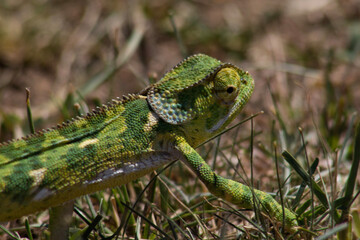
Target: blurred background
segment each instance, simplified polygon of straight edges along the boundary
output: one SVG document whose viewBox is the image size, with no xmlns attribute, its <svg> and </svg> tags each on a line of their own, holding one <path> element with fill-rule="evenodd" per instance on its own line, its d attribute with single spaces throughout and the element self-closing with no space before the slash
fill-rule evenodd
<svg viewBox="0 0 360 240">
<path fill-rule="evenodd" d="M 279 0 L 270 1 L 262 0 L 247 1 L 229 0 L 207 1 L 168 1 L 164 0 L 152 1 L 91 1 L 1 0 L 0 5 L 0 94 L 1 110 L 22 116 L 24 111 L 25 87 L 30 88 L 33 109 L 42 109 L 36 115 L 51 110 L 41 107 L 49 102 L 60 104 L 68 92 L 75 92 L 86 85 L 96 75 L 117 60 L 122 64 L 107 83 L 95 87 L 88 97 L 88 91 L 84 97 L 98 98 L 102 101 L 131 92 L 137 92 L 148 84 L 148 76 L 156 73 L 159 78 L 168 70 L 186 56 L 200 52 L 238 65 L 247 70 L 254 76 L 257 86 L 248 108 L 253 112 L 264 109 L 273 103 L 269 99 L 269 86 L 280 99 L 286 99 L 294 112 L 299 113 L 310 107 L 320 111 L 329 103 L 325 91 L 330 81 L 335 101 L 341 98 L 344 104 L 359 109 L 359 71 L 360 3 L 355 0 L 340 1 L 324 0 L 315 1 Z M 171 21 L 175 23 L 177 31 L 175 31 Z M 297 117 L 309 118 L 307 114 Z"/>
<path fill-rule="evenodd" d="M 255 142 L 254 157 L 255 175 L 264 178 L 263 188 L 272 189 L 270 182 L 275 178 L 272 159 L 267 154 L 275 138 L 279 143 L 279 148 L 297 151 L 301 143 L 298 127 L 302 127 L 310 158 L 320 157 L 320 166 L 332 166 L 338 157 L 339 149 L 344 149 L 342 157 L 344 161 L 341 170 L 344 176 L 348 173 L 349 166 L 347 162 L 351 157 L 351 144 L 344 147 L 347 131 L 353 131 L 352 122 L 360 108 L 360 0 L 271 0 L 215 0 L 211 1 L 199 0 L 178 1 L 162 0 L 155 1 L 125 0 L 112 1 L 84 0 L 71 1 L 63 0 L 1 0 L 0 8 L 0 140 L 3 141 L 29 133 L 26 120 L 25 87 L 31 90 L 31 103 L 36 129 L 50 127 L 78 113 L 86 112 L 98 105 L 125 94 L 138 92 L 150 83 L 160 79 L 162 75 L 185 57 L 197 53 L 204 53 L 226 62 L 230 62 L 248 71 L 254 77 L 256 85 L 253 96 L 239 119 L 261 111 L 265 113 L 254 119 Z M 248 156 L 248 142 L 238 150 L 246 169 Z M 250 123 L 245 123 L 240 132 L 244 138 L 250 136 Z M 74 110 L 74 102 L 81 106 Z"/>
</svg>

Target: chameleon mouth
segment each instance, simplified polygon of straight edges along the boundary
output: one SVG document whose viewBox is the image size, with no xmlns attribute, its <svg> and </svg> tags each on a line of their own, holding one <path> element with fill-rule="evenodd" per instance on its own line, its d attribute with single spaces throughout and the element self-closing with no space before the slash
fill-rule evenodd
<svg viewBox="0 0 360 240">
<path fill-rule="evenodd" d="M 212 132 L 213 132 L 217 130 L 222 126 L 223 126 L 227 119 L 228 121 L 230 114 L 229 112 L 225 117 L 221 119 L 213 126 L 212 127 L 212 128 L 207 131 Z"/>
</svg>

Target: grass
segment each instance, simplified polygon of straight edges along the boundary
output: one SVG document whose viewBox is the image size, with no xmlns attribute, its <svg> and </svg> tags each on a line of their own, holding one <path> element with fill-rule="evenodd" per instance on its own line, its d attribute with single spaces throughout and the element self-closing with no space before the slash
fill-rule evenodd
<svg viewBox="0 0 360 240">
<path fill-rule="evenodd" d="M 254 76 L 256 87 L 253 97 L 237 122 L 261 111 L 265 112 L 196 149 L 220 175 L 240 181 L 273 194 L 284 206 L 294 210 L 299 216 L 300 230 L 294 235 L 284 232 L 281 226 L 275 227 L 267 217 L 255 211 L 244 211 L 210 195 L 194 174 L 178 161 L 134 182 L 77 199 L 70 229 L 72 240 L 84 236 L 90 239 L 104 239 L 117 236 L 126 239 L 297 239 L 350 239 L 349 235 L 359 238 L 359 178 L 357 174 L 359 159 L 359 89 L 359 18 L 356 3 L 341 4 L 336 2 L 321 6 L 307 5 L 308 9 L 276 1 L 270 4 L 261 1 L 212 3 L 197 1 L 175 2 L 163 1 L 159 3 L 122 1 L 101 3 L 90 2 L 86 4 L 61 2 L 47 3 L 20 0 L 0 2 L 0 16 L 6 16 L 6 21 L 0 18 L 0 139 L 4 141 L 30 133 L 25 110 L 25 88 L 30 86 L 34 129 L 46 128 L 128 92 L 137 92 L 148 84 L 148 75 L 158 80 L 163 72 L 181 60 L 183 53 L 203 52 L 246 69 Z M 1 238 L 11 238 L 48 239 L 48 211 L 7 223 Z"/>
</svg>

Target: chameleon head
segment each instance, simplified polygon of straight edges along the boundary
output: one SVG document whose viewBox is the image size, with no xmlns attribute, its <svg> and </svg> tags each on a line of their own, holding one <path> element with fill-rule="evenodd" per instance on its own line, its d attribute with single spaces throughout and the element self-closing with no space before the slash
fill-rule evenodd
<svg viewBox="0 0 360 240">
<path fill-rule="evenodd" d="M 215 132 L 223 130 L 239 113 L 245 105 L 249 99 L 253 91 L 254 87 L 254 82 L 252 78 L 247 71 L 245 72 L 235 66 L 229 64 L 225 64 L 221 66 L 218 72 L 215 73 L 213 80 L 213 91 L 214 95 L 213 104 L 210 111 L 211 117 L 207 119 L 207 131 L 211 132 Z"/>
<path fill-rule="evenodd" d="M 154 111 L 161 119 L 170 124 L 174 125 L 178 125 L 182 128 L 186 128 L 184 132 L 189 133 L 194 139 L 194 145 L 224 129 L 236 116 L 251 96 L 254 86 L 254 82 L 252 78 L 248 73 L 243 71 L 232 64 L 223 63 L 218 60 L 203 54 L 198 54 L 190 57 L 181 62 L 170 71 L 157 83 L 150 88 L 147 93 L 147 98 L 150 105 Z"/>
</svg>

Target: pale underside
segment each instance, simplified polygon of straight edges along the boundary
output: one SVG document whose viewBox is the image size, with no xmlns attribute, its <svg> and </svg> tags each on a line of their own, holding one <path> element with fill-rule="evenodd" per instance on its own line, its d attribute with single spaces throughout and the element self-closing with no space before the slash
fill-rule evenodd
<svg viewBox="0 0 360 240">
<path fill-rule="evenodd" d="M 165 164 L 178 159 L 179 158 L 178 154 L 171 154 L 168 152 L 154 152 L 146 154 L 139 159 L 137 156 L 130 159 L 119 168 L 111 168 L 99 173 L 96 178 L 90 180 L 86 180 L 81 183 L 72 186 L 59 191 L 55 191 L 47 188 L 35 188 L 30 190 L 32 193 L 28 199 L 26 199 L 22 202 L 13 201 L 9 198 L 2 199 L 1 204 L 1 217 L 0 221 L 5 221 L 23 216 L 24 215 L 62 204 L 77 197 L 108 188 L 123 185 L 147 174 L 151 172 Z"/>
</svg>

